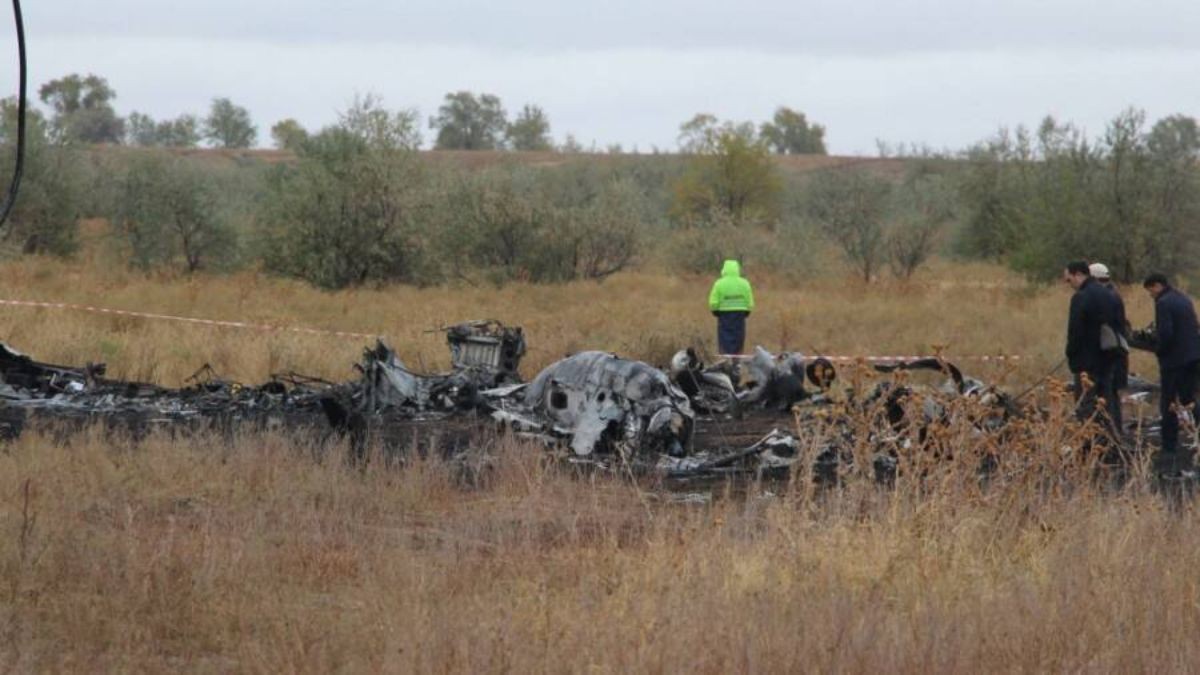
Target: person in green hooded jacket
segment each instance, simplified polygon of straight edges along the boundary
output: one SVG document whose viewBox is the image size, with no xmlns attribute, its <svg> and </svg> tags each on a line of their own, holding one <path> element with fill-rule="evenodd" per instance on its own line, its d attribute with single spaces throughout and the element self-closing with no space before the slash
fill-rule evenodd
<svg viewBox="0 0 1200 675">
<path fill-rule="evenodd" d="M 709 297 L 709 308 L 718 321 L 718 346 L 721 354 L 739 354 L 743 352 L 746 329 L 746 320 L 754 308 L 754 298 L 750 282 L 741 275 L 741 267 L 738 260 L 724 260 L 721 275 L 713 284 Z"/>
</svg>

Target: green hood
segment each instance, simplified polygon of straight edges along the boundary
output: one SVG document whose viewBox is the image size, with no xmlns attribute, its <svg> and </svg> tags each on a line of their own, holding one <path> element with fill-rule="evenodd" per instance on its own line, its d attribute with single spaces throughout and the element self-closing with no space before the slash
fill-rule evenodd
<svg viewBox="0 0 1200 675">
<path fill-rule="evenodd" d="M 714 283 L 709 295 L 709 310 L 720 312 L 731 311 L 739 311 L 748 312 L 754 310 L 754 301 L 752 288 L 748 280 L 741 276 L 741 266 L 737 260 L 729 259 L 724 262 L 721 275 Z"/>
</svg>

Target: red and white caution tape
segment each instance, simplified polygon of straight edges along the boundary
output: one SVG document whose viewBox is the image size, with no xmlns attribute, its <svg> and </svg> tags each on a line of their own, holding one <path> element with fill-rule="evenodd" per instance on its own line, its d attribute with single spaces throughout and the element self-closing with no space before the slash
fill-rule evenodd
<svg viewBox="0 0 1200 675">
<path fill-rule="evenodd" d="M 989 362 L 1018 361 L 1029 358 L 1019 355 L 892 355 L 870 356 L 827 355 L 821 354 L 805 354 L 813 358 L 823 358 L 830 361 L 839 362 L 856 362 L 860 361 L 873 362 L 889 362 L 910 361 L 939 358 L 945 361 L 974 361 Z M 721 354 L 720 358 L 737 359 L 751 359 L 753 355 L 743 354 Z"/>
<path fill-rule="evenodd" d="M 378 336 L 369 334 L 346 331 L 320 329 L 304 327 L 280 326 L 234 321 L 217 320 L 124 310 L 70 303 L 0 299 L 0 306 L 13 306 L 71 310 L 102 314 L 181 322 L 204 325 L 239 328 L 266 331 L 276 331 L 330 335 L 371 339 Z"/>
<path fill-rule="evenodd" d="M 965 354 L 965 356 L 947 356 L 947 354 L 927 354 L 923 357 L 823 357 L 836 362 L 857 362 L 862 359 L 866 362 L 909 362 L 920 359 L 941 359 L 947 362 L 1018 362 L 1023 358 L 1017 354 Z M 819 353 L 816 358 L 821 358 Z"/>
<path fill-rule="evenodd" d="M 101 314 L 181 322 L 194 324 L 268 331 L 278 331 L 373 339 L 378 335 L 357 332 L 264 324 L 235 321 L 207 319 L 109 308 L 71 303 L 0 299 L 0 306 L 26 307 L 80 311 Z M 839 362 L 885 362 L 908 361 L 929 358 L 942 358 L 946 360 L 991 362 L 1017 361 L 1027 358 L 1019 355 L 956 355 L 952 356 L 924 355 L 867 356 L 825 355 L 818 354 L 813 356 Z M 720 355 L 731 359 L 749 359 L 752 355 Z"/>
</svg>

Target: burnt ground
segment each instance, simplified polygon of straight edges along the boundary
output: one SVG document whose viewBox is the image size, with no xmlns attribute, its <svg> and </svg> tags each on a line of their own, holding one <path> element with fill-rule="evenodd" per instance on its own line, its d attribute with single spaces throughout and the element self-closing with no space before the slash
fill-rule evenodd
<svg viewBox="0 0 1200 675">
<path fill-rule="evenodd" d="M 0 438 L 11 439 L 26 433 L 43 433 L 61 442 L 87 429 L 97 428 L 124 438 L 141 439 L 152 433 L 164 433 L 169 436 L 203 434 L 230 436 L 265 431 L 280 431 L 296 435 L 297 440 L 319 444 L 342 440 L 320 410 L 268 410 L 257 413 L 244 411 L 228 414 L 174 414 L 125 409 L 85 410 L 51 406 L 32 407 L 0 404 Z M 468 413 L 453 415 L 429 415 L 416 417 L 399 415 L 374 416 L 368 420 L 365 431 L 368 446 L 378 446 L 394 453 L 415 449 L 421 453 L 453 455 L 494 434 L 499 426 L 487 415 Z M 790 413 L 754 411 L 738 419 L 701 416 L 696 419 L 693 451 L 715 453 L 752 445 L 773 429 L 793 430 L 794 420 Z"/>
<path fill-rule="evenodd" d="M 11 440 L 22 434 L 40 434 L 57 443 L 70 444 L 83 432 L 108 434 L 119 443 L 137 443 L 154 433 L 172 438 L 201 437 L 233 440 L 260 432 L 280 433 L 293 439 L 298 449 L 316 459 L 341 455 L 351 462 L 364 460 L 363 452 L 371 452 L 386 464 L 414 455 L 462 459 L 463 485 L 476 485 L 491 464 L 486 460 L 499 437 L 499 424 L 487 414 L 469 413 L 415 417 L 409 415 L 371 416 L 362 434 L 366 443 L 354 443 L 353 431 L 337 432 L 320 410 L 275 410 L 256 413 L 175 415 L 123 409 L 97 411 L 52 407 L 25 407 L 0 402 L 0 440 Z M 722 459 L 740 456 L 775 429 L 794 434 L 796 420 L 790 413 L 753 411 L 738 418 L 698 416 L 691 450 L 708 468 L 675 470 L 662 468 L 657 459 L 627 467 L 645 487 L 679 495 L 712 496 L 733 488 L 733 495 L 759 480 L 786 481 L 791 475 L 788 465 L 757 469 L 754 464 Z M 565 460 L 583 474 L 617 469 L 610 456 L 575 458 L 562 446 L 551 454 Z M 838 484 L 838 464 L 817 462 L 813 466 L 815 482 L 826 486 Z M 1195 494 L 1190 477 L 1185 484 L 1164 478 L 1161 487 L 1174 496 Z M 1109 467 L 1109 482 L 1116 487 L 1129 478 L 1118 463 Z M 876 465 L 876 479 L 886 484 L 890 477 Z"/>
<path fill-rule="evenodd" d="M 726 450 L 747 447 L 757 442 L 774 428 L 789 432 L 794 432 L 795 422 L 793 415 L 787 412 L 752 411 L 737 419 L 727 418 L 697 417 L 694 435 L 694 447 L 697 452 Z"/>
</svg>

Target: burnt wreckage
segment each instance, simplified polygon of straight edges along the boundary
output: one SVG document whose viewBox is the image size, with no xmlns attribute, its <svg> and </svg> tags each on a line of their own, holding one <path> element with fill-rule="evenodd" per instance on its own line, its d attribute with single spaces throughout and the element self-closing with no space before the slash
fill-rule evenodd
<svg viewBox="0 0 1200 675">
<path fill-rule="evenodd" d="M 526 384 L 517 372 L 527 347 L 522 330 L 493 321 L 475 321 L 444 328 L 453 363 L 449 373 L 426 374 L 413 371 L 382 340 L 364 351 L 357 380 L 336 383 L 292 373 L 274 375 L 265 383 L 251 387 L 226 380 L 205 366 L 178 389 L 105 378 L 104 364 L 69 367 L 40 362 L 0 344 L 0 435 L 9 438 L 48 422 L 56 432 L 97 422 L 138 435 L 159 428 L 171 431 L 266 429 L 301 429 L 325 436 L 349 436 L 353 456 L 362 459 L 373 441 L 402 453 L 420 439 L 449 457 L 472 453 L 479 429 L 496 426 L 542 443 L 572 463 L 627 470 L 682 481 L 737 475 L 786 476 L 799 462 L 811 462 L 817 478 L 833 479 L 853 461 L 854 426 L 848 412 L 870 408 L 883 411 L 883 423 L 870 431 L 875 476 L 885 480 L 896 471 L 896 446 L 912 437 L 911 431 L 959 414 L 955 399 L 973 401 L 970 423 L 982 430 L 1001 428 L 1019 410 L 1008 395 L 969 377 L 939 358 L 873 365 L 878 373 L 928 371 L 945 380 L 940 386 L 919 388 L 900 379 L 879 380 L 865 393 L 849 389 L 839 402 L 832 387 L 838 376 L 830 361 L 794 353 L 772 354 L 759 346 L 748 359 L 705 365 L 692 349 L 678 352 L 665 370 L 600 351 L 581 352 L 554 362 Z M 796 434 L 808 421 L 827 430 L 815 447 L 802 448 Z"/>
</svg>

